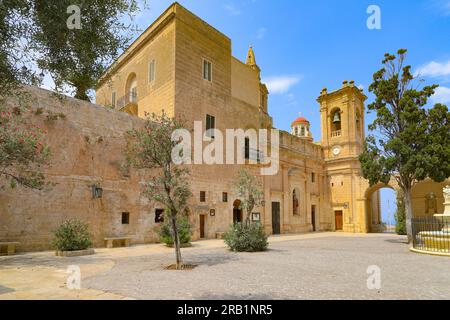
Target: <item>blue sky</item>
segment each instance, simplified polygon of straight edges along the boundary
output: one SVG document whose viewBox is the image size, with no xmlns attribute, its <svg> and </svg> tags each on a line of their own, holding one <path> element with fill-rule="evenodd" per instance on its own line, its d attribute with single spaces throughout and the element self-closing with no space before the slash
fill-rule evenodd
<svg viewBox="0 0 450 320">
<path fill-rule="evenodd" d="M 353 80 L 364 88 L 370 102 L 373 98 L 367 91 L 373 75 L 381 66 L 380 62 L 386 52 L 394 53 L 400 48 L 407 48 L 409 52 L 407 62 L 428 81 L 442 86 L 431 101 L 450 104 L 450 0 L 425 0 L 421 1 L 399 0 L 373 1 L 357 0 L 319 0 L 313 1 L 261 0 L 225 1 L 213 0 L 179 0 L 180 3 L 232 39 L 233 55 L 241 60 L 245 59 L 249 44 L 253 45 L 258 63 L 262 70 L 262 80 L 268 83 L 271 94 L 269 100 L 269 111 L 277 128 L 289 130 L 290 124 L 300 113 L 311 121 L 314 140 L 320 140 L 320 120 L 319 107 L 316 100 L 322 88 L 326 87 L 330 90 L 339 88 L 344 80 Z M 143 30 L 173 1 L 154 0 L 149 2 L 149 8 L 140 14 L 136 20 Z M 395 210 L 395 196 L 392 190 L 382 188 L 382 208 L 384 222 Z M 381 8 L 381 30 L 369 30 L 366 23 L 369 16 L 366 9 L 373 4 Z M 366 115 L 366 124 L 373 120 L 373 115 Z"/>
</svg>

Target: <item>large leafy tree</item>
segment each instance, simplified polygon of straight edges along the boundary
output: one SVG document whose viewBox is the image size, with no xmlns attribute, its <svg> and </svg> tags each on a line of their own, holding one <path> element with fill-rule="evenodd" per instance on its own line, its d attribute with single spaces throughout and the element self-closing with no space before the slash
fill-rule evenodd
<svg viewBox="0 0 450 320">
<path fill-rule="evenodd" d="M 89 90 L 93 89 L 107 68 L 118 56 L 121 51 L 125 49 L 134 33 L 130 24 L 125 22 L 127 17 L 137 12 L 139 9 L 138 0 L 84 0 L 75 2 L 80 12 L 67 10 L 75 4 L 72 0 L 60 0 L 56 1 L 40 0 L 34 0 L 32 12 L 35 26 L 33 33 L 33 42 L 35 49 L 40 55 L 38 62 L 39 67 L 49 72 L 54 80 L 57 90 L 65 91 L 72 87 L 76 98 L 84 100 L 90 100 Z M 79 12 L 79 22 L 76 16 Z"/>
<path fill-rule="evenodd" d="M 396 55 L 386 54 L 382 62 L 384 67 L 373 75 L 373 81 L 368 90 L 375 95 L 375 101 L 368 106 L 369 111 L 376 111 L 376 117 L 374 121 L 369 127 L 371 134 L 366 138 L 364 150 L 360 157 L 363 176 L 373 185 L 381 182 L 387 184 L 392 176 L 396 179 L 402 191 L 406 215 L 406 230 L 410 241 L 412 230 L 411 226 L 412 210 L 411 189 L 416 183 L 425 179 L 430 178 L 437 182 L 441 182 L 450 176 L 450 114 L 446 105 L 438 104 L 426 109 L 427 101 L 434 93 L 438 85 L 421 86 L 411 72 L 411 66 L 404 64 L 407 50 L 401 48 Z"/>
<path fill-rule="evenodd" d="M 264 199 L 264 195 L 261 184 L 257 177 L 252 175 L 248 171 L 241 169 L 238 173 L 236 181 L 234 186 L 238 197 L 241 201 L 240 209 L 245 210 L 246 214 L 246 224 L 249 225 L 251 220 L 251 215 L 255 207 L 262 205 Z"/>
<path fill-rule="evenodd" d="M 29 0 L 4 0 L 0 2 L 0 102 L 9 96 L 18 94 L 21 85 L 33 83 L 36 78 L 29 65 L 31 61 L 32 57 L 27 47 L 29 43 L 30 33 L 30 5 Z"/>
<path fill-rule="evenodd" d="M 171 229 L 173 234 L 177 270 L 182 268 L 182 259 L 180 247 L 180 239 L 178 227 L 180 218 L 187 211 L 189 198 L 192 196 L 189 183 L 189 178 L 190 172 L 185 166 L 177 165 L 173 162 L 172 153 L 181 141 L 172 138 L 172 134 L 179 129 L 183 129 L 182 123 L 172 118 L 170 118 L 164 113 L 161 115 L 152 115 L 148 117 L 144 129 L 137 129 L 130 132 L 131 138 L 127 147 L 127 162 L 135 168 L 152 170 L 153 176 L 148 180 L 145 192 L 149 199 L 161 204 L 165 207 L 166 215 L 170 220 Z"/>
<path fill-rule="evenodd" d="M 48 163 L 50 151 L 45 141 L 46 132 L 44 128 L 35 126 L 28 121 L 26 115 L 33 111 L 29 107 L 29 97 L 22 89 L 23 84 L 34 84 L 39 80 L 31 67 L 33 56 L 28 49 L 30 32 L 30 2 L 26 0 L 5 0 L 0 2 L 0 188 L 10 185 L 12 187 L 19 185 L 35 189 L 42 189 L 45 185 L 45 180 L 41 170 L 42 166 Z"/>
</svg>

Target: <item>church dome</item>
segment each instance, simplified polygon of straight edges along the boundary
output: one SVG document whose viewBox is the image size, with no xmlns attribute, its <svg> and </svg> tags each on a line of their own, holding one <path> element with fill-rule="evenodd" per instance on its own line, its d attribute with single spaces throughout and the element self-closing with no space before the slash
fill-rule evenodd
<svg viewBox="0 0 450 320">
<path fill-rule="evenodd" d="M 300 117 L 296 119 L 291 125 L 291 127 L 292 127 L 298 124 L 309 124 L 309 122 L 306 118 L 302 117 Z"/>
</svg>

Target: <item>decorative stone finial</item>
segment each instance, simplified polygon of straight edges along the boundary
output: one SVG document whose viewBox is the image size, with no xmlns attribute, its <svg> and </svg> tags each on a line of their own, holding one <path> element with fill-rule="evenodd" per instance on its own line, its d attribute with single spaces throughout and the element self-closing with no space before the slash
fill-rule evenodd
<svg viewBox="0 0 450 320">
<path fill-rule="evenodd" d="M 256 63 L 255 55 L 253 49 L 253 48 L 250 44 L 249 48 L 246 61 L 246 64 L 250 66 L 254 66 L 258 65 Z"/>
</svg>

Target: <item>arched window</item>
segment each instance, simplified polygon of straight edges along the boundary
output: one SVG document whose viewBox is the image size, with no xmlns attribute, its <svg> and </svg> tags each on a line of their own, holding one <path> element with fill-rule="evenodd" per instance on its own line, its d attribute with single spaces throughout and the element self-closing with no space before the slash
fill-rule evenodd
<svg viewBox="0 0 450 320">
<path fill-rule="evenodd" d="M 335 109 L 331 114 L 331 130 L 332 136 L 340 136 L 341 134 L 341 127 L 342 129 L 341 122 L 341 110 L 339 109 Z"/>
<path fill-rule="evenodd" d="M 136 75 L 135 73 L 131 73 L 128 78 L 127 81 L 125 91 L 126 89 L 126 102 L 129 103 L 136 103 L 137 101 L 137 80 Z"/>
<path fill-rule="evenodd" d="M 303 126 L 302 125 L 301 130 L 300 136 L 305 137 L 306 135 L 305 127 Z"/>
<path fill-rule="evenodd" d="M 298 196 L 299 196 L 295 188 L 293 191 L 292 197 L 293 215 L 298 215 L 299 213 L 299 201 Z"/>
</svg>

